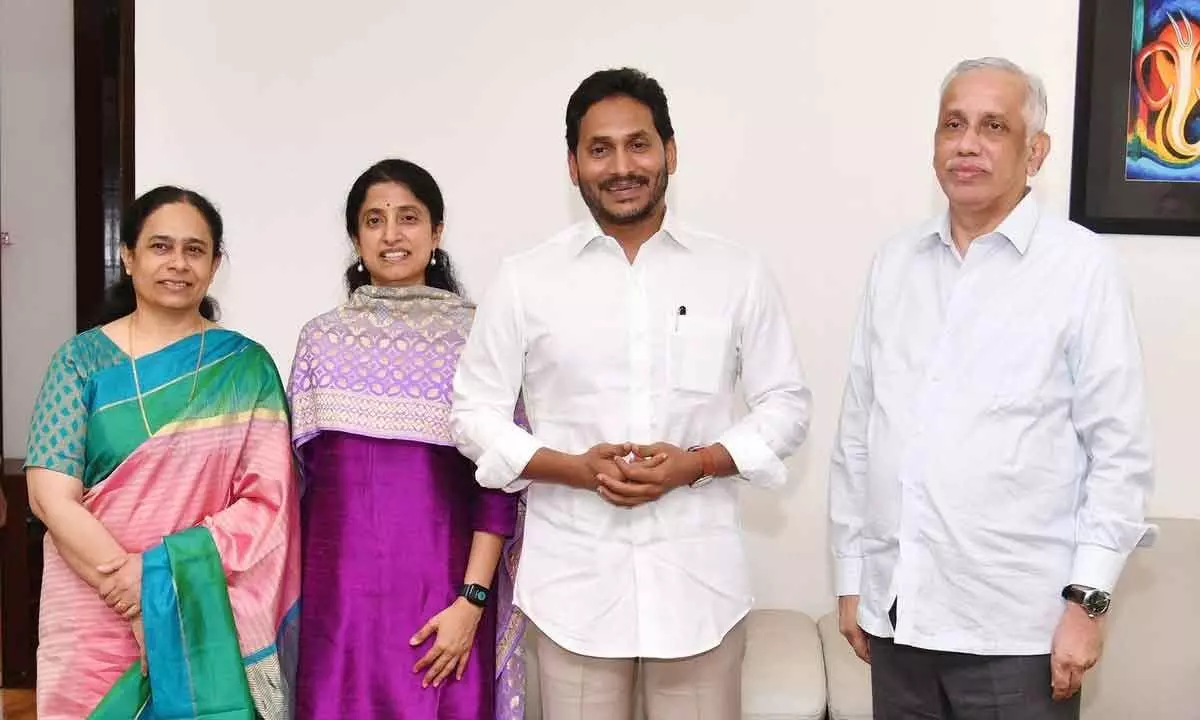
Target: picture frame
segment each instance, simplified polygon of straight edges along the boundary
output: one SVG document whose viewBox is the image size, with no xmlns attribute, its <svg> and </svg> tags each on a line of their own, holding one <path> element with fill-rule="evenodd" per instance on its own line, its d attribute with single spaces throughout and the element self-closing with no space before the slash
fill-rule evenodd
<svg viewBox="0 0 1200 720">
<path fill-rule="evenodd" d="M 1084 0 L 1080 3 L 1075 98 L 1075 117 L 1070 199 L 1070 219 L 1099 233 L 1200 236 L 1200 0 Z"/>
</svg>

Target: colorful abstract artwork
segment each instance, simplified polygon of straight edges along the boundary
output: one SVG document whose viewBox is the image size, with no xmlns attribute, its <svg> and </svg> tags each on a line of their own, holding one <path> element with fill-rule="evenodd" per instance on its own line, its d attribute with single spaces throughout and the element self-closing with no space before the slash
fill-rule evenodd
<svg viewBox="0 0 1200 720">
<path fill-rule="evenodd" d="M 1125 176 L 1129 180 L 1200 183 L 1200 0 L 1133 0 L 1130 96 L 1125 166 Z"/>
<path fill-rule="evenodd" d="M 1176 235 L 1200 238 L 1200 0 L 1084 0 L 1079 3 L 1079 24 L 1076 72 L 1070 205 L 1070 219 L 1097 232 L 1133 235 Z"/>
</svg>

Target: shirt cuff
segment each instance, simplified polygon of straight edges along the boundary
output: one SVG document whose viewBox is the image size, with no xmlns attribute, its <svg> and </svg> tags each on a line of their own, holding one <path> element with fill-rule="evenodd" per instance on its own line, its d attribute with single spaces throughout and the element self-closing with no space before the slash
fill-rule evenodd
<svg viewBox="0 0 1200 720">
<path fill-rule="evenodd" d="M 720 436 L 717 442 L 726 449 L 737 467 L 738 473 L 750 483 L 766 487 L 780 487 L 786 483 L 788 473 L 785 465 L 758 434 L 744 425 L 735 425 Z"/>
<path fill-rule="evenodd" d="M 835 558 L 834 562 L 835 576 L 835 593 L 838 597 L 850 595 L 861 595 L 861 581 L 863 565 L 863 559 L 858 557 L 851 558 Z"/>
<path fill-rule="evenodd" d="M 529 485 L 530 481 L 519 477 L 533 456 L 544 445 L 527 432 L 515 425 L 511 425 L 504 433 L 479 459 L 475 476 L 478 483 L 485 488 L 500 489 L 510 492 L 519 492 Z"/>
<path fill-rule="evenodd" d="M 1069 584 L 1076 584 L 1112 593 L 1128 555 L 1095 545 L 1079 545 L 1076 550 Z"/>
</svg>

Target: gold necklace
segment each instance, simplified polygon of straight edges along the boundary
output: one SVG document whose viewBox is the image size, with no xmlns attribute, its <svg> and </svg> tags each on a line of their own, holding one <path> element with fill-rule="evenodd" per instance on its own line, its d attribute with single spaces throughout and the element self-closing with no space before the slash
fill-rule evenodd
<svg viewBox="0 0 1200 720">
<path fill-rule="evenodd" d="M 129 355 L 135 387 L 135 393 L 144 427 L 148 437 L 153 436 L 144 404 L 136 362 L 136 357 L 134 349 L 134 323 L 135 313 L 129 317 Z M 200 345 L 193 377 L 193 384 L 189 395 L 188 404 L 192 402 L 197 387 L 198 375 L 204 354 L 206 327 L 202 318 L 200 333 Z"/>
</svg>

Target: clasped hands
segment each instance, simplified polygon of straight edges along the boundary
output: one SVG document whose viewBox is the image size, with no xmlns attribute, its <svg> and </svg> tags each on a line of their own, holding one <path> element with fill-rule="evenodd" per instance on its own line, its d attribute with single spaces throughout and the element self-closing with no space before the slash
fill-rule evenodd
<svg viewBox="0 0 1200 720">
<path fill-rule="evenodd" d="M 648 445 L 630 444 L 598 444 L 576 458 L 579 466 L 574 484 L 578 487 L 595 491 L 608 502 L 619 507 L 632 508 L 658 499 L 672 490 L 695 482 L 703 473 L 703 463 L 697 453 L 689 452 L 668 443 L 661 442 Z"/>
<path fill-rule="evenodd" d="M 112 610 L 129 619 L 134 619 L 141 614 L 140 599 L 142 564 L 140 554 L 128 553 L 97 567 L 103 578 L 97 590 L 98 594 Z"/>
<path fill-rule="evenodd" d="M 99 596 L 115 612 L 131 621 L 131 630 L 139 650 L 142 675 L 147 675 L 147 664 L 144 633 L 142 621 L 140 600 L 142 567 L 141 555 L 137 553 L 128 553 L 110 562 L 97 566 L 97 570 L 103 577 L 97 591 Z"/>
</svg>

